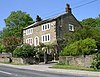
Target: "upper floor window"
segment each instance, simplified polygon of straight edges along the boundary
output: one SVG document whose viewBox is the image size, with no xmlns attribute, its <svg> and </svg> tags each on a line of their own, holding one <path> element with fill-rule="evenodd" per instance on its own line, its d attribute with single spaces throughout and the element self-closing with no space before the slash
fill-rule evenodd
<svg viewBox="0 0 100 77">
<path fill-rule="evenodd" d="M 50 34 L 44 34 L 46 35 L 42 35 L 42 43 L 47 42 L 51 41 L 50 40 Z"/>
<path fill-rule="evenodd" d="M 70 24 L 69 25 L 69 31 L 74 31 L 74 25 Z"/>
<path fill-rule="evenodd" d="M 43 24 L 42 27 L 42 31 L 49 30 L 50 28 L 50 23 L 46 23 L 48 24 Z"/>
<path fill-rule="evenodd" d="M 33 28 L 28 29 L 26 31 L 26 35 L 32 34 L 33 32 Z"/>
</svg>

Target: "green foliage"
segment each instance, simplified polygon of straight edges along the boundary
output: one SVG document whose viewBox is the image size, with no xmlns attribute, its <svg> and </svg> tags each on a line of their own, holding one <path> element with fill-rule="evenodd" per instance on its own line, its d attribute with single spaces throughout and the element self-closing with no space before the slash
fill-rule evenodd
<svg viewBox="0 0 100 77">
<path fill-rule="evenodd" d="M 96 17 L 98 18 L 88 18 L 81 21 L 81 24 L 84 26 L 96 27 L 100 27 L 100 16 Z"/>
<path fill-rule="evenodd" d="M 96 40 L 97 49 L 100 49 L 100 28 L 92 28 L 91 33 L 92 38 Z"/>
<path fill-rule="evenodd" d="M 12 53 L 17 46 L 20 45 L 21 40 L 19 40 L 21 39 L 14 36 L 9 36 L 11 37 L 4 37 L 3 39 L 3 43 L 7 51 L 7 52 L 11 52 Z"/>
<path fill-rule="evenodd" d="M 59 54 L 62 56 L 78 56 L 80 53 L 80 51 L 78 47 L 79 45 L 78 46 L 79 42 L 80 41 L 78 41 L 74 42 L 75 43 L 68 45 L 70 46 L 66 46 L 62 52 Z"/>
<path fill-rule="evenodd" d="M 6 28 L 7 27 L 5 35 L 7 36 L 8 35 L 9 36 L 10 35 L 20 37 L 22 37 L 22 29 L 27 26 L 33 23 L 33 20 L 28 13 L 27 15 L 26 12 L 23 12 L 20 10 L 16 11 L 11 12 L 11 14 L 5 19 L 4 19 L 6 24 Z M 8 34 L 6 34 L 6 33 L 7 33 Z"/>
<path fill-rule="evenodd" d="M 22 48 L 20 47 L 18 47 L 14 50 L 13 55 L 15 57 L 21 57 L 23 53 L 22 52 Z"/>
<path fill-rule="evenodd" d="M 92 67 L 96 70 L 100 69 L 100 51 L 94 56 L 93 60 Z"/>
<path fill-rule="evenodd" d="M 94 70 L 93 68 L 81 67 L 77 67 L 73 65 L 63 64 L 57 64 L 49 68 L 55 68 L 62 69 L 66 69 L 79 70 L 91 71 L 95 71 L 100 72 L 100 70 Z"/>
<path fill-rule="evenodd" d="M 19 57 L 26 58 L 33 57 L 36 53 L 38 51 L 36 47 L 32 46 L 31 46 L 28 44 L 23 44 L 23 46 L 19 47 L 16 48 L 13 53 L 14 57 Z"/>
<path fill-rule="evenodd" d="M 0 43 L 2 43 L 3 37 L 3 33 L 4 32 L 0 31 Z"/>
<path fill-rule="evenodd" d="M 28 26 L 28 25 L 33 23 L 33 20 L 28 13 L 27 15 L 26 12 L 23 12 L 20 10 L 17 11 L 12 11 L 10 15 L 5 19 L 6 26 L 12 28 L 15 26 L 21 26 L 19 25 L 26 27 L 24 26 Z"/>
<path fill-rule="evenodd" d="M 64 48 L 69 45 L 72 44 L 74 44 L 72 43 L 80 40 L 83 40 L 89 38 L 91 38 L 95 40 L 96 42 L 97 49 L 100 49 L 100 28 L 94 27 L 96 28 L 93 27 L 89 27 L 87 26 L 83 28 L 81 29 L 82 30 L 78 29 L 74 32 L 72 32 L 74 33 L 70 32 L 64 37 L 66 38 L 59 41 L 61 49 L 62 51 L 63 49 Z"/>
<path fill-rule="evenodd" d="M 89 55 L 95 53 L 96 45 L 96 41 L 93 39 L 88 38 L 84 40 L 83 40 L 81 44 L 81 48 L 83 56 L 84 55 Z"/>
<path fill-rule="evenodd" d="M 95 53 L 94 52 L 95 47 L 96 49 L 96 41 L 93 39 L 88 38 L 86 39 L 77 41 L 72 44 L 70 44 L 70 45 L 65 47 L 63 51 L 59 54 L 62 56 L 72 56 L 85 55 L 83 56 L 87 55 Z"/>
<path fill-rule="evenodd" d="M 0 53 L 7 51 L 6 50 L 4 45 L 2 44 L 0 44 Z"/>
<path fill-rule="evenodd" d="M 91 38 L 92 36 L 91 30 L 92 31 L 91 27 L 83 27 L 85 28 L 80 29 L 82 30 L 78 29 L 73 33 L 71 33 L 69 32 L 66 36 L 65 35 L 66 39 L 70 39 L 68 40 L 68 44 L 69 44 L 82 39 L 83 40 L 87 38 Z"/>
<path fill-rule="evenodd" d="M 6 26 L 7 27 L 3 29 L 3 42 L 7 50 L 8 51 L 13 52 L 13 51 L 16 47 L 17 46 L 21 44 L 22 44 L 23 37 L 22 39 L 23 35 L 22 31 L 24 27 L 28 26 L 34 22 L 32 18 L 31 19 L 30 15 L 25 12 L 23 12 L 20 10 L 16 11 L 11 12 L 11 14 L 5 19 L 4 19 Z"/>
</svg>

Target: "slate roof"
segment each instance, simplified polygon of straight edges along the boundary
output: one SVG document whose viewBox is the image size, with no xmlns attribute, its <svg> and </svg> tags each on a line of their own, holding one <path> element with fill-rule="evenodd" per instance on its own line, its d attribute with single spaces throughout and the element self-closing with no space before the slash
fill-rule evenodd
<svg viewBox="0 0 100 77">
<path fill-rule="evenodd" d="M 43 20 L 39 22 L 36 22 L 24 28 L 24 30 L 35 26 L 38 26 L 45 23 L 55 20 L 60 17 L 68 13 L 65 12 L 64 13 L 56 15 L 56 16 Z"/>
</svg>

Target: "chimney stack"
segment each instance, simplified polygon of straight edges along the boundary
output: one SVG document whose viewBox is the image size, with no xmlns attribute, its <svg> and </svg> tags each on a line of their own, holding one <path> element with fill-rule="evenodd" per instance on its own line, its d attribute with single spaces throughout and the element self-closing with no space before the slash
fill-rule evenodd
<svg viewBox="0 0 100 77">
<path fill-rule="evenodd" d="M 38 15 L 37 14 L 36 21 L 37 22 L 38 22 L 42 20 L 40 16 Z"/>
<path fill-rule="evenodd" d="M 68 4 L 66 4 L 66 12 L 68 13 L 72 13 L 71 10 L 70 5 Z"/>
</svg>

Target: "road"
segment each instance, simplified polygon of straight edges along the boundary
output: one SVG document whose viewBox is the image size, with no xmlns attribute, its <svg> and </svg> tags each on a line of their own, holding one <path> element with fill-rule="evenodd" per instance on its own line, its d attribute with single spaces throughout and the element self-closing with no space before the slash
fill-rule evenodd
<svg viewBox="0 0 100 77">
<path fill-rule="evenodd" d="M 50 73 L 37 71 L 26 70 L 22 69 L 14 68 L 6 66 L 4 66 L 0 65 L 0 77 L 83 77 L 83 76 L 77 76 L 69 75 L 65 74 L 67 75 L 62 74 Z M 85 75 L 84 77 L 87 77 Z"/>
</svg>

